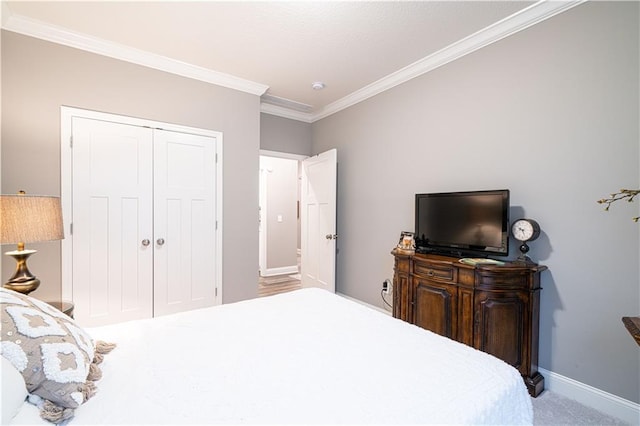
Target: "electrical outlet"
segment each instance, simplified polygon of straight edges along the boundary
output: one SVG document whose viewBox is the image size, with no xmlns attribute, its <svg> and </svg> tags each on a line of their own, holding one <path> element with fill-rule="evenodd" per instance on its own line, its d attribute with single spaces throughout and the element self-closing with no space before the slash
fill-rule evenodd
<svg viewBox="0 0 640 426">
<path fill-rule="evenodd" d="M 383 282 L 382 287 L 382 289 L 383 293 L 387 294 L 391 292 L 391 289 L 392 285 L 391 280 L 387 279 Z"/>
</svg>

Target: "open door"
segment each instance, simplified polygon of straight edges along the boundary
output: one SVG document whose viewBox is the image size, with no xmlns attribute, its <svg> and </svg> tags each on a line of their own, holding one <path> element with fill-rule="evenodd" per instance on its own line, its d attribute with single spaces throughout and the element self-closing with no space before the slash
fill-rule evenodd
<svg viewBox="0 0 640 426">
<path fill-rule="evenodd" d="M 335 148 L 302 161 L 301 214 L 301 274 L 303 287 L 319 287 L 335 293 L 335 276 L 336 242 L 337 237 L 336 228 L 337 158 L 337 152 Z"/>
</svg>

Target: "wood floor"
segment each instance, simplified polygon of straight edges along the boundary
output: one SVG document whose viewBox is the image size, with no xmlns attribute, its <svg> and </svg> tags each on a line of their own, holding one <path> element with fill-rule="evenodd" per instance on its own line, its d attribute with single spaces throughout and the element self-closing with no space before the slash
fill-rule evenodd
<svg viewBox="0 0 640 426">
<path fill-rule="evenodd" d="M 268 296 L 300 289 L 302 288 L 300 276 L 301 266 L 301 259 L 300 254 L 298 251 L 297 260 L 297 268 L 298 274 L 288 274 L 265 277 L 260 276 L 258 284 L 258 297 Z"/>
<path fill-rule="evenodd" d="M 290 275 L 277 275 L 279 276 L 263 277 L 259 277 L 258 290 L 258 296 L 260 297 L 283 293 L 295 290 L 302 288 L 300 280 Z"/>
</svg>

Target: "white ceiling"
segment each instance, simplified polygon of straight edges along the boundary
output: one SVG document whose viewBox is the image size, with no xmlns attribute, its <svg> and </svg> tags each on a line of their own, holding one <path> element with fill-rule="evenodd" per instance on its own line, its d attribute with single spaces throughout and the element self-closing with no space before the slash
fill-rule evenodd
<svg viewBox="0 0 640 426">
<path fill-rule="evenodd" d="M 564 2 L 497 1 L 262 1 L 176 1 L 83 1 L 3 1 L 2 28 L 61 43 L 249 92 L 263 96 L 263 111 L 311 122 L 500 39 L 580 3 L 579 0 Z M 326 83 L 325 90 L 315 91 L 311 86 L 314 81 Z"/>
</svg>

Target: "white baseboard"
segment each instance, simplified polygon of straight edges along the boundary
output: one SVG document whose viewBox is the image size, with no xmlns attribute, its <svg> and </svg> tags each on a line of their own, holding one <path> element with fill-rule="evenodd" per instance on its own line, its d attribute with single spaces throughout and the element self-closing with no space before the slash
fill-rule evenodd
<svg viewBox="0 0 640 426">
<path fill-rule="evenodd" d="M 344 294 L 342 293 L 336 292 L 336 294 L 340 296 L 355 302 L 373 309 L 379 311 L 388 315 L 392 315 L 392 312 L 380 307 L 375 306 L 362 301 Z"/>
<path fill-rule="evenodd" d="M 640 404 L 635 403 L 578 381 L 544 369 L 539 368 L 539 371 L 545 379 L 545 389 L 574 400 L 584 405 L 591 407 L 611 416 L 616 417 L 632 425 L 636 425 L 640 424 Z"/>
<path fill-rule="evenodd" d="M 267 277 L 279 275 L 292 274 L 296 274 L 298 273 L 298 269 L 297 265 L 292 265 L 294 266 L 290 266 L 275 268 L 268 268 L 264 271 L 261 271 L 260 275 L 263 277 Z"/>
</svg>

